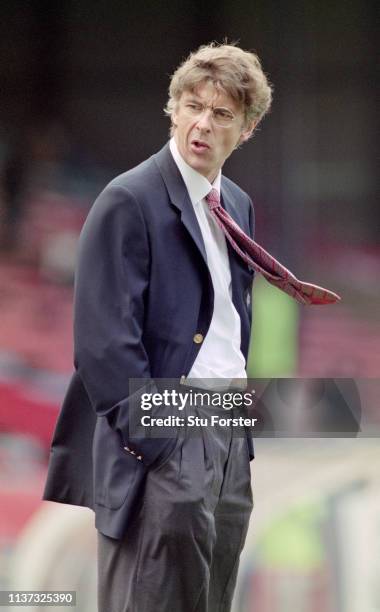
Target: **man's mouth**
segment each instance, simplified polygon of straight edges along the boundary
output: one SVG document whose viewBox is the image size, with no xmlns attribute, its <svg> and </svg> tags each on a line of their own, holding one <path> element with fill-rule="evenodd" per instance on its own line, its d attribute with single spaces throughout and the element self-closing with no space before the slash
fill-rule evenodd
<svg viewBox="0 0 380 612">
<path fill-rule="evenodd" d="M 210 146 L 205 142 L 198 139 L 195 139 L 191 141 L 191 145 L 192 149 L 198 152 L 201 152 L 210 149 Z"/>
</svg>

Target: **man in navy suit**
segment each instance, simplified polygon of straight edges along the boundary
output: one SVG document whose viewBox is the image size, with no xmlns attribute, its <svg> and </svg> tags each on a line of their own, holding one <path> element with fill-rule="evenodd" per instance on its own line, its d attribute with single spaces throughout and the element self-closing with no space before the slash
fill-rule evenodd
<svg viewBox="0 0 380 612">
<path fill-rule="evenodd" d="M 216 191 L 223 207 L 247 234 L 254 235 L 254 215 L 250 197 L 220 172 L 225 161 L 238 146 L 247 140 L 271 104 L 271 90 L 257 56 L 232 45 L 210 44 L 191 54 L 172 76 L 166 112 L 171 117 L 171 140 L 163 149 L 133 169 L 115 178 L 100 194 L 90 212 L 81 235 L 75 290 L 75 370 L 55 431 L 44 498 L 93 508 L 98 532 L 99 612 L 227 612 L 231 605 L 240 554 L 243 547 L 252 506 L 249 460 L 254 456 L 250 437 L 233 435 L 232 427 L 204 427 L 198 436 L 140 437 L 130 432 L 133 407 L 130 379 L 149 381 L 171 378 L 185 389 L 189 380 L 204 388 L 211 379 L 227 384 L 245 378 L 250 333 L 252 272 L 230 246 L 211 214 L 206 199 L 212 188 Z M 199 415 L 219 414 L 220 410 L 210 406 L 199 408 Z"/>
</svg>

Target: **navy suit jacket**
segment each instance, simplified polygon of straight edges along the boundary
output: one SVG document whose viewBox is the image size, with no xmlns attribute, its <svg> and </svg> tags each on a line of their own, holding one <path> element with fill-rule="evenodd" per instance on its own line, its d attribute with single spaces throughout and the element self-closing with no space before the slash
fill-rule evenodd
<svg viewBox="0 0 380 612">
<path fill-rule="evenodd" d="M 195 333 L 206 336 L 212 318 L 214 293 L 201 232 L 183 180 L 166 143 L 163 149 L 138 166 L 112 180 L 99 196 L 90 211 L 81 233 L 75 286 L 74 327 L 75 369 L 57 423 L 53 439 L 44 499 L 90 507 L 96 512 L 96 528 L 110 537 L 121 538 L 141 499 L 140 493 L 147 472 L 169 455 L 176 441 L 172 439 L 144 438 L 129 440 L 129 379 L 179 378 L 188 374 L 202 345 L 193 341 Z M 232 299 L 241 320 L 241 350 L 247 359 L 250 335 L 252 272 L 228 245 L 232 284 Z M 246 193 L 226 177 L 222 177 L 221 188 L 222 204 L 243 230 L 253 236 L 254 220 L 252 203 Z M 143 462 L 126 452 L 123 447 L 129 445 L 143 455 Z M 252 441 L 248 437 L 249 457 L 253 457 Z"/>
</svg>

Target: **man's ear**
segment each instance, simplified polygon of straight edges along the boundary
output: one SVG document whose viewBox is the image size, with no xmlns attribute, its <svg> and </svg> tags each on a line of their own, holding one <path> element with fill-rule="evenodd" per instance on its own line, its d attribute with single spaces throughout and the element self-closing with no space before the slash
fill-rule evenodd
<svg viewBox="0 0 380 612">
<path fill-rule="evenodd" d="M 247 128 L 246 127 L 240 136 L 239 143 L 240 144 L 241 144 L 245 142 L 249 139 L 253 132 L 258 122 L 259 121 L 253 121 Z"/>
</svg>

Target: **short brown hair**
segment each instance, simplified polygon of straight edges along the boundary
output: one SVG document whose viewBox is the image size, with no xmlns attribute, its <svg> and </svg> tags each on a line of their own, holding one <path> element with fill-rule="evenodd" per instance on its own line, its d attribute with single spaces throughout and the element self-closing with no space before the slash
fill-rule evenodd
<svg viewBox="0 0 380 612">
<path fill-rule="evenodd" d="M 191 53 L 185 61 L 176 69 L 171 78 L 169 89 L 169 98 L 164 112 L 171 117 L 176 105 L 184 91 L 193 91 L 203 82 L 209 81 L 229 95 L 239 104 L 243 107 L 246 127 L 254 121 L 258 123 L 270 109 L 272 98 L 272 87 L 262 69 L 258 56 L 252 52 L 245 51 L 233 44 L 219 44 L 214 42 L 203 46 Z"/>
</svg>

